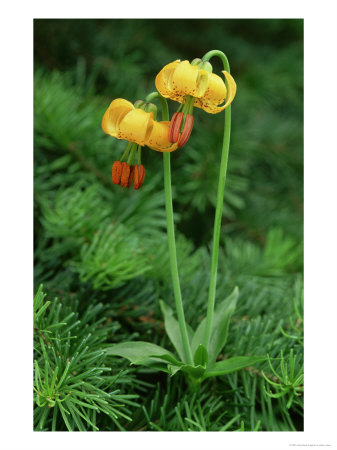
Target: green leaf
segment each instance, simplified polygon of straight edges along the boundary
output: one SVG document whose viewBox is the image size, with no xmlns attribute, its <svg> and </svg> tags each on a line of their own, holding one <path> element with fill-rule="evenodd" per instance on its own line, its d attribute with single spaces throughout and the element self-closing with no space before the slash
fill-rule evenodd
<svg viewBox="0 0 337 450">
<path fill-rule="evenodd" d="M 160 300 L 160 305 L 164 318 L 165 329 L 168 336 L 182 361 L 187 362 L 184 349 L 179 326 L 178 321 L 174 317 L 172 309 L 167 305 L 164 301 Z"/>
<path fill-rule="evenodd" d="M 133 364 L 149 366 L 168 372 L 167 364 L 170 364 L 174 366 L 180 366 L 184 364 L 177 360 L 172 353 L 169 352 L 165 349 L 157 345 L 148 342 L 138 341 L 133 342 L 125 342 L 108 347 L 106 350 L 107 355 L 120 356 L 126 358 Z"/>
<path fill-rule="evenodd" d="M 209 358 L 207 349 L 201 344 L 200 344 L 196 351 L 194 355 L 194 362 L 195 366 L 199 366 L 198 365 L 202 366 L 206 368 L 207 367 Z"/>
<path fill-rule="evenodd" d="M 180 366 L 169 364 L 168 367 L 168 373 L 172 376 L 176 374 L 177 372 L 181 370 L 182 366 Z"/>
<path fill-rule="evenodd" d="M 182 365 L 180 369 L 183 372 L 189 375 L 194 378 L 200 378 L 205 374 L 206 368 L 200 365 L 196 366 L 188 365 Z"/>
<path fill-rule="evenodd" d="M 200 379 L 204 374 L 206 370 L 205 366 L 198 365 L 194 366 L 186 364 L 181 364 L 180 366 L 168 364 L 168 370 L 171 376 L 175 375 L 178 371 L 182 371 L 183 373 L 188 375 L 193 378 Z"/>
<path fill-rule="evenodd" d="M 241 369 L 255 364 L 255 363 L 263 361 L 267 359 L 266 357 L 262 356 L 237 356 L 221 361 L 215 363 L 207 368 L 203 378 L 207 378 L 227 374 Z"/>
<path fill-rule="evenodd" d="M 238 287 L 235 287 L 232 293 L 215 308 L 208 351 L 209 353 L 209 360 L 211 363 L 215 361 L 218 355 L 224 347 L 227 340 L 228 331 L 230 319 L 235 309 L 239 293 Z M 203 340 L 206 324 L 206 318 L 204 318 L 197 328 L 192 340 L 191 346 L 192 348 L 192 352 L 195 352 L 199 345 Z"/>
</svg>

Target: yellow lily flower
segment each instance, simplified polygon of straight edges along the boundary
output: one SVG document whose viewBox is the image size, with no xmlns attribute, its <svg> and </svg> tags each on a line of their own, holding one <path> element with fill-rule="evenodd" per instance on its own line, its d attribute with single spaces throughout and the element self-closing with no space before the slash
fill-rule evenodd
<svg viewBox="0 0 337 450">
<path fill-rule="evenodd" d="M 154 150 L 161 152 L 171 152 L 179 148 L 176 143 L 172 144 L 169 140 L 168 135 L 170 122 L 166 121 L 157 122 L 153 117 L 153 112 L 147 112 L 134 106 L 131 102 L 121 98 L 117 98 L 111 102 L 102 119 L 102 128 L 104 132 L 118 139 L 124 139 L 142 146 L 147 146 Z"/>
<path fill-rule="evenodd" d="M 102 127 L 104 132 L 116 138 L 129 141 L 125 150 L 119 161 L 114 162 L 112 168 L 112 182 L 125 188 L 129 188 L 133 182 L 134 189 L 138 190 L 142 186 L 145 176 L 145 169 L 141 162 L 141 147 L 147 146 L 154 150 L 162 152 L 172 152 L 178 148 L 178 143 L 172 143 L 169 139 L 169 135 L 170 121 L 165 121 L 157 122 L 154 118 L 153 108 L 156 111 L 156 107 L 152 104 L 140 101 L 137 102 L 139 107 L 135 107 L 132 103 L 122 98 L 119 98 L 112 101 L 105 113 L 102 120 Z M 141 107 L 149 108 L 150 111 L 146 111 Z M 138 152 L 138 158 L 135 157 Z"/>
<path fill-rule="evenodd" d="M 222 78 L 215 74 L 199 68 L 198 65 L 191 65 L 188 60 L 183 61 L 177 60 L 164 66 L 155 79 L 155 84 L 157 89 L 163 97 L 169 98 L 183 104 L 188 96 L 194 97 L 194 106 L 198 107 L 209 113 L 215 114 L 220 112 L 232 103 L 236 93 L 236 84 L 232 76 L 226 70 L 222 72 L 227 82 L 228 90 Z M 224 105 L 219 106 L 224 102 Z"/>
</svg>

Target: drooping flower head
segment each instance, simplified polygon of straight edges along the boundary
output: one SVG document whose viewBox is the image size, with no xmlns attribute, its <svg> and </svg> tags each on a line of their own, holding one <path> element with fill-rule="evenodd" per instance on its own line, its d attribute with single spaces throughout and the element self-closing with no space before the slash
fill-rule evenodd
<svg viewBox="0 0 337 450">
<path fill-rule="evenodd" d="M 193 126 L 193 107 L 195 106 L 202 109 L 208 113 L 215 114 L 220 112 L 229 106 L 235 97 L 236 89 L 236 84 L 232 76 L 226 71 L 222 71 L 225 81 L 220 77 L 212 72 L 212 66 L 208 61 L 204 62 L 199 59 L 194 59 L 191 64 L 188 60 L 183 61 L 177 60 L 165 66 L 158 74 L 155 81 L 156 87 L 162 96 L 181 103 L 180 107 L 173 117 L 171 123 L 169 135 L 171 142 L 178 142 L 178 146 L 184 145 L 190 134 Z"/>
<path fill-rule="evenodd" d="M 144 181 L 145 173 L 144 167 L 141 163 L 141 147 L 147 146 L 153 150 L 161 152 L 171 152 L 177 149 L 179 145 L 170 142 L 168 137 L 170 125 L 170 121 L 163 121 L 159 122 L 155 120 L 157 109 L 155 105 L 149 102 L 137 101 L 134 106 L 131 102 L 121 98 L 112 101 L 105 113 L 102 120 L 102 128 L 104 132 L 116 138 L 128 140 L 128 144 L 120 160 L 115 162 L 112 169 L 112 178 L 114 184 L 119 184 L 124 187 L 130 187 L 133 181 L 135 189 L 139 189 Z M 136 153 L 139 162 L 135 165 Z M 126 159 L 128 162 L 121 162 Z"/>
<path fill-rule="evenodd" d="M 180 103 L 185 103 L 187 95 L 194 97 L 194 106 L 198 107 L 209 113 L 215 114 L 220 112 L 228 106 L 233 101 L 236 91 L 236 84 L 232 76 L 226 71 L 222 71 L 228 86 L 228 90 L 223 79 L 212 72 L 212 67 L 210 63 L 195 59 L 191 64 L 188 60 L 183 61 L 177 60 L 165 66 L 158 74 L 155 81 L 156 87 L 162 96 L 176 101 Z M 224 101 L 226 101 L 224 105 L 220 106 Z"/>
</svg>

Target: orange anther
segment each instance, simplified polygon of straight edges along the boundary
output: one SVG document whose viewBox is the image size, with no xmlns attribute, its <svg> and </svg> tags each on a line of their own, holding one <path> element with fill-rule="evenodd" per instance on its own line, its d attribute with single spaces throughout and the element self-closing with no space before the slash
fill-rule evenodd
<svg viewBox="0 0 337 450">
<path fill-rule="evenodd" d="M 135 168 L 136 166 L 131 165 L 130 168 L 130 172 L 127 186 L 129 189 L 135 177 Z"/>
<path fill-rule="evenodd" d="M 183 114 L 184 113 L 180 112 L 178 113 L 174 113 L 173 117 L 172 118 L 169 130 L 169 141 L 173 143 L 177 142 L 179 137 L 180 129 L 183 118 Z"/>
<path fill-rule="evenodd" d="M 121 181 L 120 183 L 122 187 L 126 187 L 128 186 L 128 182 L 130 173 L 130 167 L 128 163 L 124 162 L 123 161 L 122 166 Z"/>
<path fill-rule="evenodd" d="M 173 142 L 172 139 L 172 135 L 174 127 L 174 123 L 175 123 L 177 117 L 177 113 L 174 113 L 171 120 L 170 124 L 169 133 L 169 141 L 172 142 Z"/>
<path fill-rule="evenodd" d="M 183 147 L 187 142 L 191 134 L 193 127 L 194 119 L 193 115 L 189 115 L 189 113 L 186 117 L 184 128 L 182 133 L 179 139 L 178 143 L 178 147 Z"/>
<path fill-rule="evenodd" d="M 134 177 L 135 181 L 134 182 L 134 189 L 137 190 L 142 186 L 145 176 L 145 169 L 143 165 L 137 165 L 135 166 Z"/>
<path fill-rule="evenodd" d="M 112 167 L 112 180 L 113 184 L 119 185 L 121 180 L 122 167 L 122 163 L 119 161 L 115 161 Z"/>
</svg>

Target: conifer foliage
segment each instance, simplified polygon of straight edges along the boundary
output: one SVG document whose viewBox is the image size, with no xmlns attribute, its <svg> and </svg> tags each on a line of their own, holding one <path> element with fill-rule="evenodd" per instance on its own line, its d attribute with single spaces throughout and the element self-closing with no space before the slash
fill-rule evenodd
<svg viewBox="0 0 337 450">
<path fill-rule="evenodd" d="M 303 429 L 303 126 L 303 21 L 296 20 L 182 20 L 156 20 L 35 20 L 34 121 L 34 269 L 35 285 L 34 312 L 34 430 L 39 431 L 294 431 Z M 161 154 L 145 149 L 141 157 L 146 163 L 146 181 L 139 191 L 120 189 L 111 182 L 111 165 L 123 149 L 124 142 L 111 139 L 103 133 L 99 124 L 111 98 L 126 97 L 135 101 L 155 89 L 153 79 L 165 62 L 177 59 L 191 59 L 223 44 L 238 85 L 237 99 L 232 109 L 232 136 L 221 235 L 216 301 L 221 303 L 238 285 L 240 292 L 236 309 L 230 321 L 225 352 L 218 357 L 219 361 L 240 355 L 262 355 L 266 358 L 251 367 L 204 381 L 198 394 L 188 391 L 184 377 L 179 374 L 172 377 L 149 368 L 130 366 L 128 362 L 107 354 L 108 345 L 125 341 L 145 341 L 173 350 L 165 334 L 160 305 L 162 301 L 174 309 L 167 241 Z M 172 153 L 172 177 L 179 271 L 186 318 L 194 330 L 205 316 L 211 259 L 210 254 L 223 119 L 220 114 L 210 118 L 200 110 L 195 113 L 198 124 L 185 147 Z M 166 40 L 160 30 L 170 26 L 170 41 Z"/>
</svg>

